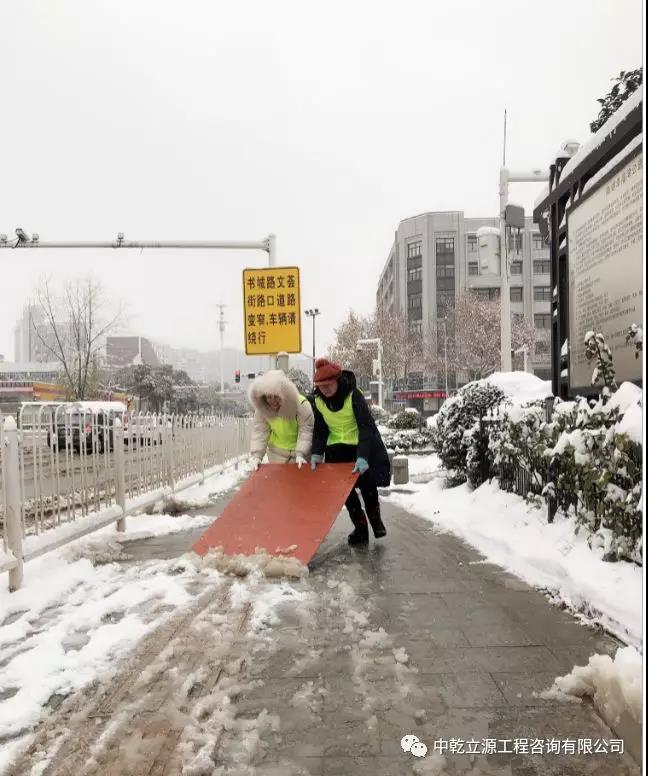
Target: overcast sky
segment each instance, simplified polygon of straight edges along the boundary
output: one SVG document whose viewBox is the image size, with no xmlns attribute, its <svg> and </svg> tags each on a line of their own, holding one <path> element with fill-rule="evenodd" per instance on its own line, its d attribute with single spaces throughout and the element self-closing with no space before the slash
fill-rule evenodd
<svg viewBox="0 0 648 776">
<path fill-rule="evenodd" d="M 371 0 L 194 2 L 190 0 L 5 0 L 0 5 L 1 164 L 0 231 L 12 235 L 17 226 L 44 239 L 113 239 L 120 230 L 130 239 L 197 239 L 256 240 L 276 232 L 279 263 L 301 266 L 303 307 L 320 307 L 318 349 L 322 351 L 350 307 L 367 313 L 373 306 L 377 282 L 399 220 L 429 210 L 463 210 L 467 216 L 496 216 L 504 107 L 509 111 L 508 160 L 511 167 L 545 166 L 564 138 L 584 140 L 612 76 L 642 64 L 641 0 L 502 1 Z M 229 304 L 226 345 L 243 348 L 241 269 L 265 264 L 265 253 L 45 251 L 0 252 L 0 352 L 13 359 L 13 326 L 37 278 L 45 271 L 63 278 L 92 271 L 129 310 L 129 330 L 172 345 L 210 349 L 218 343 L 216 302 Z M 538 187 L 517 185 L 510 196 L 531 208 Z M 304 346 L 310 351 L 310 329 L 305 329 Z"/>
</svg>

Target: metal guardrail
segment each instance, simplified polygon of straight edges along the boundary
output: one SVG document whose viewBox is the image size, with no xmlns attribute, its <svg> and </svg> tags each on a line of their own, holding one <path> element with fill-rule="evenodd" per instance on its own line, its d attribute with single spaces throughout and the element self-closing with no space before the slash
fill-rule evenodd
<svg viewBox="0 0 648 776">
<path fill-rule="evenodd" d="M 125 530 L 125 518 L 135 502 L 140 507 L 159 498 L 161 491 L 174 492 L 203 478 L 206 471 L 248 454 L 250 441 L 250 420 L 225 416 L 173 415 L 88 409 L 64 403 L 35 403 L 23 406 L 15 423 L 13 416 L 0 417 L 0 571 L 10 570 L 10 589 L 20 587 L 23 560 L 47 550 L 49 536 L 64 534 L 64 540 L 54 542 L 58 546 L 115 521 L 119 530 Z M 23 550 L 23 544 L 32 547 L 32 551 Z"/>
</svg>

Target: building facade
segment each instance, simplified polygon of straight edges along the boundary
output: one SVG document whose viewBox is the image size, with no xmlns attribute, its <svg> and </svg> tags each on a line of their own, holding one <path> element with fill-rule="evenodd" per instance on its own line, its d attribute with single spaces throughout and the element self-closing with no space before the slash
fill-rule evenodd
<svg viewBox="0 0 648 776">
<path fill-rule="evenodd" d="M 25 305 L 21 316 L 14 326 L 14 361 L 20 363 L 38 363 L 51 362 L 55 352 L 59 352 L 54 331 L 46 319 L 40 307 L 33 305 Z M 64 326 L 57 322 L 57 326 L 63 332 L 67 333 Z"/>
<path fill-rule="evenodd" d="M 466 218 L 462 211 L 424 213 L 401 221 L 395 233 L 394 241 L 378 284 L 377 306 L 407 314 L 411 332 L 429 336 L 438 330 L 438 323 L 445 311 L 465 291 L 473 291 L 484 299 L 499 299 L 501 278 L 484 272 L 480 269 L 477 232 L 482 227 L 499 227 L 499 218 Z M 511 315 L 522 315 L 539 330 L 536 352 L 529 360 L 529 369 L 543 379 L 550 379 L 550 369 L 548 335 L 551 325 L 551 299 L 549 251 L 532 219 L 527 217 L 525 229 L 509 242 L 509 252 L 512 256 L 510 283 Z"/>
<path fill-rule="evenodd" d="M 136 336 L 108 336 L 106 342 L 106 365 L 110 368 L 121 368 L 133 365 L 144 364 L 155 367 L 160 365 L 157 355 L 150 341 L 144 337 Z"/>
</svg>

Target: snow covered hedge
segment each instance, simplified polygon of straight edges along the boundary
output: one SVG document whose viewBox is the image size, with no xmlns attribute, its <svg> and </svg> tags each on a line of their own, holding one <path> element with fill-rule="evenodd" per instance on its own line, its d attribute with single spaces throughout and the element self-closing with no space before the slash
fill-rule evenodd
<svg viewBox="0 0 648 776">
<path fill-rule="evenodd" d="M 401 411 L 391 418 L 388 422 L 388 426 L 393 429 L 399 429 L 403 430 L 407 429 L 411 430 L 419 428 L 421 422 L 420 415 L 417 410 L 410 408 Z"/>
<path fill-rule="evenodd" d="M 604 547 L 606 560 L 626 559 L 638 563 L 642 561 L 642 493 L 641 390 L 626 382 L 609 401 L 606 396 L 597 401 L 582 399 L 558 404 L 551 422 L 545 422 L 544 408 L 536 404 L 509 410 L 491 435 L 490 446 L 495 467 L 524 467 L 546 498 L 552 498 L 565 514 L 574 516 L 578 525 L 589 532 L 589 543 Z"/>
<path fill-rule="evenodd" d="M 433 444 L 433 435 L 430 429 L 424 428 L 419 431 L 404 430 L 391 434 L 384 434 L 383 439 L 387 447 L 397 453 L 426 450 L 431 449 Z"/>
<path fill-rule="evenodd" d="M 579 529 L 587 531 L 589 544 L 604 548 L 606 560 L 626 560 L 642 563 L 642 391 L 631 383 L 624 383 L 614 394 L 605 393 L 599 400 L 585 399 L 557 404 L 551 422 L 546 421 L 544 399 L 549 393 L 547 384 L 530 375 L 519 376 L 499 375 L 464 386 L 457 395 L 445 403 L 432 424 L 433 445 L 448 473 L 450 484 L 469 482 L 474 488 L 493 477 L 499 477 L 503 488 L 511 487 L 512 475 L 522 469 L 528 476 L 528 495 L 550 501 L 565 514 L 574 517 Z"/>
</svg>

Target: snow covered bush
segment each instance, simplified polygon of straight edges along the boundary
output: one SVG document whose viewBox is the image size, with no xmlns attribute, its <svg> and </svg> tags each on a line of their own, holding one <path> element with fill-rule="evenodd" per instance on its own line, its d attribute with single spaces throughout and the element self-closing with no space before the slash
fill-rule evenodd
<svg viewBox="0 0 648 776">
<path fill-rule="evenodd" d="M 506 402 L 504 391 L 496 385 L 482 381 L 466 384 L 456 395 L 444 403 L 436 417 L 436 422 L 432 429 L 433 437 L 433 445 L 449 475 L 451 481 L 457 483 L 464 482 L 469 479 L 472 485 L 478 485 L 490 476 L 492 456 L 489 450 L 488 439 L 489 432 L 483 421 L 488 413 Z"/>
<path fill-rule="evenodd" d="M 388 423 L 390 416 L 388 412 L 383 408 L 380 405 L 370 405 L 370 410 L 373 417 L 377 424 L 384 425 Z"/>
<path fill-rule="evenodd" d="M 617 389 L 615 370 L 612 353 L 610 348 L 605 341 L 604 334 L 588 331 L 585 336 L 584 340 L 585 344 L 585 355 L 588 363 L 594 362 L 594 368 L 591 381 L 592 386 L 602 385 L 602 392 L 601 394 L 604 401 L 609 396 L 610 392 Z"/>
<path fill-rule="evenodd" d="M 626 344 L 633 343 L 635 348 L 635 358 L 639 358 L 639 357 L 643 350 L 643 332 L 642 328 L 636 324 L 632 324 L 628 329 L 626 336 Z"/>
<path fill-rule="evenodd" d="M 559 412 L 553 423 L 547 425 L 551 433 L 553 445 L 547 449 L 550 479 L 547 485 L 547 493 L 555 498 L 560 508 L 575 515 L 578 523 L 588 529 L 593 537 L 590 541 L 603 545 L 607 560 L 626 559 L 641 563 L 642 513 L 641 509 L 642 487 L 642 443 L 623 430 L 623 413 L 618 404 L 604 403 L 603 397 L 598 401 L 580 399 L 563 412 Z"/>
<path fill-rule="evenodd" d="M 520 466 L 529 473 L 529 492 L 524 495 L 528 498 L 541 494 L 546 483 L 548 464 L 545 456 L 548 443 L 551 438 L 545 420 L 544 402 L 534 401 L 517 408 L 512 408 L 505 412 L 501 423 L 491 432 L 490 449 L 493 456 L 493 464 L 497 469 L 503 487 L 507 487 L 512 481 L 517 467 Z"/>
<path fill-rule="evenodd" d="M 626 559 L 640 563 L 642 554 L 641 540 L 642 534 L 642 462 L 640 398 L 641 391 L 630 384 L 624 384 L 619 392 L 608 401 L 580 399 L 575 402 L 558 403 L 552 421 L 546 423 L 543 409 L 538 403 L 510 410 L 491 437 L 490 446 L 503 488 L 511 489 L 512 475 L 519 465 L 529 472 L 531 493 L 542 493 L 546 499 L 552 498 L 563 513 L 573 515 L 579 526 L 588 531 L 590 544 L 603 547 L 606 560 Z"/>
<path fill-rule="evenodd" d="M 415 410 L 406 409 L 400 412 L 391 418 L 388 423 L 389 427 L 393 429 L 418 429 L 420 425 L 420 414 Z"/>
<path fill-rule="evenodd" d="M 388 447 L 398 453 L 429 449 L 432 447 L 433 435 L 429 429 L 424 428 L 419 431 L 412 431 L 406 430 L 398 431 L 384 440 Z"/>
</svg>

